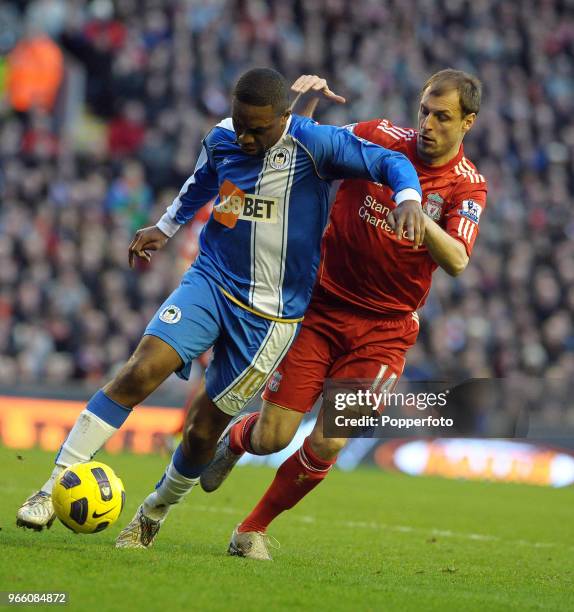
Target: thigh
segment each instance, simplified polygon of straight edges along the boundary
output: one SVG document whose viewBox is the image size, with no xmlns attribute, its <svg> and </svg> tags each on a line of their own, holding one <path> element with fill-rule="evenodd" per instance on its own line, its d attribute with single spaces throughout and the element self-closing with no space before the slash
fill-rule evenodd
<svg viewBox="0 0 574 612">
<path fill-rule="evenodd" d="M 156 313 L 146 328 L 144 335 L 156 336 L 173 348 L 179 355 L 183 363 L 177 373 L 181 378 L 188 379 L 193 359 L 199 356 L 215 344 L 221 332 L 221 297 L 217 285 L 192 267 L 184 276 L 180 285 L 165 301 Z"/>
<path fill-rule="evenodd" d="M 355 325 L 357 331 L 355 341 L 350 343 L 348 351 L 336 359 L 329 372 L 329 377 L 335 379 L 365 379 L 372 381 L 371 388 L 377 390 L 388 389 L 395 385 L 402 374 L 404 367 L 408 350 L 415 344 L 418 333 L 418 317 L 410 316 L 398 321 L 383 320 L 375 324 L 372 319 L 366 319 L 360 326 Z"/>
<path fill-rule="evenodd" d="M 316 317 L 306 317 L 300 332 L 288 353 L 269 380 L 263 393 L 263 399 L 278 406 L 302 413 L 309 412 L 323 391 L 323 384 L 332 361 L 333 348 L 330 339 L 319 331 L 319 327 Z"/>
<path fill-rule="evenodd" d="M 243 309 L 222 296 L 225 302 L 222 307 L 222 331 L 214 347 L 213 358 L 206 372 L 206 388 L 209 396 L 221 411 L 233 416 L 241 411 L 263 386 L 288 351 L 296 335 L 300 324 L 278 322 L 265 319 Z"/>
</svg>

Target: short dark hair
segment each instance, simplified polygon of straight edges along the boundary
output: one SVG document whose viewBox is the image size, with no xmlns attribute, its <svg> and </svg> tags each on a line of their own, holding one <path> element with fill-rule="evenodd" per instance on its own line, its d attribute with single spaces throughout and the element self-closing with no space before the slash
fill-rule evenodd
<svg viewBox="0 0 574 612">
<path fill-rule="evenodd" d="M 273 110 L 279 115 L 283 114 L 289 107 L 289 88 L 287 82 L 283 76 L 275 70 L 268 68 L 255 68 L 244 73 L 237 82 L 233 91 L 235 98 L 242 103 L 255 106 L 272 106 Z"/>
<path fill-rule="evenodd" d="M 460 105 L 463 116 L 473 113 L 478 114 L 480 108 L 482 91 L 482 85 L 480 80 L 476 77 L 463 71 L 450 68 L 439 71 L 432 75 L 425 83 L 421 91 L 421 97 L 428 89 L 430 94 L 435 95 L 441 95 L 446 92 L 454 89 L 458 91 Z"/>
</svg>

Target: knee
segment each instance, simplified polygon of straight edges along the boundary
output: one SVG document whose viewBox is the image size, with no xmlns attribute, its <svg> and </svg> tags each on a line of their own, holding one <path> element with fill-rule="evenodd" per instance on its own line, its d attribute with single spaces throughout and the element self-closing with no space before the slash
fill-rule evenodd
<svg viewBox="0 0 574 612">
<path fill-rule="evenodd" d="M 312 435 L 316 432 L 313 432 L 310 437 L 309 442 L 311 449 L 316 456 L 326 461 L 333 461 L 346 444 L 347 440 L 343 438 L 325 438 L 321 436 Z"/>
</svg>

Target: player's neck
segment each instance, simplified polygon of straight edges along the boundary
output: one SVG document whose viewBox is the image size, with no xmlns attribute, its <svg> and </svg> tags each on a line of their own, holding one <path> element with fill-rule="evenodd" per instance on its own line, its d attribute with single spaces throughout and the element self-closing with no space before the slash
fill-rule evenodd
<svg viewBox="0 0 574 612">
<path fill-rule="evenodd" d="M 462 142 L 454 146 L 445 153 L 439 156 L 430 156 L 425 154 L 421 151 L 417 144 L 417 155 L 422 162 L 426 165 L 432 167 L 440 167 L 446 165 L 457 157 L 460 151 Z"/>
</svg>

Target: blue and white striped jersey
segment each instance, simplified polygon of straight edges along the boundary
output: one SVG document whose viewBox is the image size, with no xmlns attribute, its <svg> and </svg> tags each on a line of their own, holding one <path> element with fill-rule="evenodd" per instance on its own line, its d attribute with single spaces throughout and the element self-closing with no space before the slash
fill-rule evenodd
<svg viewBox="0 0 574 612">
<path fill-rule="evenodd" d="M 327 221 L 330 180 L 349 178 L 359 178 L 387 184 L 393 189 L 397 203 L 407 199 L 420 199 L 420 185 L 414 168 L 405 156 L 360 139 L 344 128 L 322 125 L 302 116 L 292 115 L 280 140 L 262 156 L 250 156 L 240 150 L 230 117 L 220 123 L 206 136 L 195 170 L 156 226 L 171 237 L 180 226 L 190 220 L 198 209 L 216 196 L 214 210 L 200 237 L 200 253 L 194 265 L 212 278 L 232 298 L 263 316 L 278 319 L 298 319 L 303 316 L 309 301 L 319 262 L 321 237 Z"/>
</svg>

